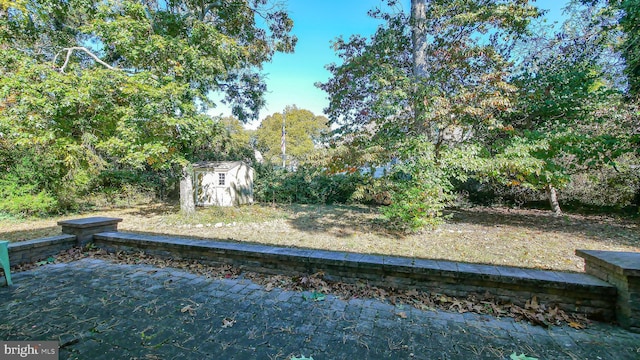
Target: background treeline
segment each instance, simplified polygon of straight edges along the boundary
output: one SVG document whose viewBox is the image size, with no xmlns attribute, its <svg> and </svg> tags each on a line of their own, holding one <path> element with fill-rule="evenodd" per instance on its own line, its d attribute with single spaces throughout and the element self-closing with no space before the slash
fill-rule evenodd
<svg viewBox="0 0 640 360">
<path fill-rule="evenodd" d="M 543 13 L 528 1 L 410 0 L 410 9 L 388 13 L 374 8 L 369 14 L 383 22 L 374 35 L 337 39 L 333 46 L 342 63 L 326 65 L 332 76 L 326 83 L 316 84 L 329 95 L 328 118 L 292 106 L 266 117 L 256 131 L 246 131 L 241 124 L 256 117 L 264 102 L 265 83 L 259 67 L 277 52 L 293 52 L 297 39 L 290 34 L 293 23 L 280 1 L 172 1 L 132 0 L 106 1 L 0 0 L 0 213 L 36 215 L 62 212 L 93 204 L 176 199 L 183 168 L 198 160 L 245 160 L 257 169 L 255 193 L 257 201 L 285 203 L 377 203 L 392 226 L 410 230 L 439 223 L 446 206 L 466 204 L 546 205 L 559 215 L 563 204 L 611 210 L 636 209 L 640 201 L 640 31 L 640 3 L 636 0 L 606 1 L 567 1 L 565 24 L 545 24 Z M 233 117 L 213 118 L 205 114 L 214 104 L 209 94 L 217 92 L 232 109 Z M 283 169 L 280 148 L 282 123 L 286 124 L 288 155 Z M 385 0 L 387 9 L 402 9 L 398 0 Z"/>
</svg>

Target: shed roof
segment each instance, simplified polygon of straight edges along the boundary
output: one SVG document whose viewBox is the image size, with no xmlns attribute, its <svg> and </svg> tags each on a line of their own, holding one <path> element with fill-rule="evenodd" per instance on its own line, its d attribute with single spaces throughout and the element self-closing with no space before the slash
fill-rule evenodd
<svg viewBox="0 0 640 360">
<path fill-rule="evenodd" d="M 199 162 L 193 163 L 193 168 L 204 169 L 212 169 L 222 171 L 228 170 L 244 165 L 248 166 L 244 162 L 240 161 L 203 161 Z"/>
</svg>

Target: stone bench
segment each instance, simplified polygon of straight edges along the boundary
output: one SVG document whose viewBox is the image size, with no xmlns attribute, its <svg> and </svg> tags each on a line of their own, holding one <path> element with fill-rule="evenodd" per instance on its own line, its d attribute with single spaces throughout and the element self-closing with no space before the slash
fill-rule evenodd
<svg viewBox="0 0 640 360">
<path fill-rule="evenodd" d="M 89 217 L 87 218 L 75 219 L 71 220 L 59 221 L 57 224 L 62 227 L 62 233 L 76 236 L 77 240 L 79 246 L 83 247 L 93 240 L 93 235 L 100 232 L 117 231 L 117 224 L 123 220 L 119 218 L 99 217 Z"/>
</svg>

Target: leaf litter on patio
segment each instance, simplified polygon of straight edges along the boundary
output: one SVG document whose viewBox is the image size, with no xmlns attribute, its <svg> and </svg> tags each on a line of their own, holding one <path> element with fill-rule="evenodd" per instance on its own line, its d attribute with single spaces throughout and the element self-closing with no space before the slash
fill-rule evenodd
<svg viewBox="0 0 640 360">
<path fill-rule="evenodd" d="M 386 302 L 399 307 L 409 305 L 421 310 L 437 311 L 441 310 L 462 313 L 474 313 L 513 318 L 517 321 L 527 321 L 532 324 L 545 327 L 566 325 L 576 329 L 585 329 L 590 321 L 582 314 L 568 313 L 556 307 L 540 303 L 536 297 L 527 300 L 523 306 L 497 300 L 489 294 L 473 294 L 463 298 L 450 296 L 445 294 L 422 291 L 416 289 L 404 290 L 371 286 L 365 282 L 349 283 L 327 281 L 322 272 L 302 276 L 270 275 L 244 271 L 229 265 L 211 265 L 192 260 L 181 260 L 167 259 L 149 255 L 143 252 L 108 252 L 103 249 L 89 249 L 73 248 L 58 254 L 52 262 L 69 262 L 88 257 L 124 264 L 144 264 L 156 266 L 161 268 L 168 267 L 180 269 L 209 278 L 217 279 L 242 277 L 264 287 L 265 291 L 270 291 L 276 288 L 293 291 L 299 291 L 304 298 L 311 301 L 322 301 L 330 294 L 345 300 L 355 298 L 374 299 Z M 16 271 L 28 270 L 44 264 L 33 263 L 16 266 Z M 197 304 L 186 304 L 180 312 L 192 314 L 197 308 Z M 234 326 L 235 320 L 226 318 L 222 325 L 223 328 Z M 408 317 L 404 310 L 395 314 L 402 320 Z"/>
</svg>

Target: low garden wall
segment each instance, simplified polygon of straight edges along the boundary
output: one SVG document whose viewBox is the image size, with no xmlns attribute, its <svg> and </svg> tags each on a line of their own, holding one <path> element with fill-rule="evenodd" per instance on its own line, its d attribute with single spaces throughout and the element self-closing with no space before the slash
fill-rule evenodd
<svg viewBox="0 0 640 360">
<path fill-rule="evenodd" d="M 12 266 L 15 266 L 44 260 L 61 252 L 69 249 L 77 245 L 77 239 L 75 235 L 63 234 L 62 235 L 43 238 L 25 241 L 15 242 L 8 243 L 9 257 Z"/>
<path fill-rule="evenodd" d="M 63 250 L 92 241 L 95 246 L 112 251 L 140 251 L 166 258 L 196 260 L 212 264 L 228 264 L 249 271 L 272 274 L 302 275 L 323 272 L 326 280 L 348 282 L 365 281 L 371 285 L 401 289 L 416 289 L 453 296 L 488 293 L 498 299 L 520 305 L 534 296 L 540 301 L 567 311 L 585 314 L 593 319 L 608 321 L 616 319 L 623 327 L 640 332 L 640 290 L 638 278 L 640 271 L 640 253 L 629 253 L 622 264 L 611 264 L 612 259 L 606 257 L 610 252 L 577 251 L 585 260 L 586 273 L 573 273 L 435 260 L 420 259 L 319 250 L 276 247 L 263 245 L 117 232 L 118 219 L 102 218 L 88 218 L 62 222 L 64 234 L 57 237 L 14 243 L 9 248 L 12 265 L 40 260 Z"/>
<path fill-rule="evenodd" d="M 416 289 L 456 296 L 489 293 L 496 298 L 523 306 L 525 301 L 537 295 L 538 301 L 556 305 L 563 310 L 586 314 L 593 319 L 610 320 L 615 318 L 616 287 L 587 274 L 556 272 L 454 262 L 359 254 L 330 251 L 275 247 L 253 244 L 179 238 L 116 232 L 108 232 L 94 235 L 94 245 L 112 251 L 142 251 L 157 256 L 178 259 L 192 259 L 214 264 L 227 264 L 249 271 L 271 274 L 301 275 L 323 272 L 326 280 L 352 283 L 365 280 L 370 285 L 400 289 Z"/>
</svg>

